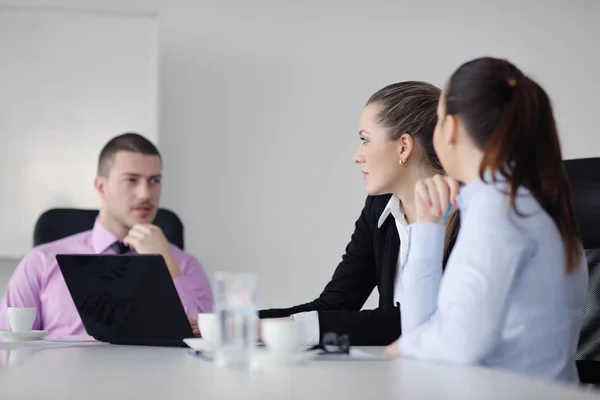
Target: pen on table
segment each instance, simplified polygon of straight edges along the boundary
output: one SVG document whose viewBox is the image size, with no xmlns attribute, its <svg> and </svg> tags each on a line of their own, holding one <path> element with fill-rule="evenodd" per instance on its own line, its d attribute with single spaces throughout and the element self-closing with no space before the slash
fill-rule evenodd
<svg viewBox="0 0 600 400">
<path fill-rule="evenodd" d="M 187 352 L 194 357 L 207 360 L 213 360 L 213 358 L 212 357 L 207 355 L 205 352 L 197 351 L 190 350 L 192 351 Z"/>
</svg>

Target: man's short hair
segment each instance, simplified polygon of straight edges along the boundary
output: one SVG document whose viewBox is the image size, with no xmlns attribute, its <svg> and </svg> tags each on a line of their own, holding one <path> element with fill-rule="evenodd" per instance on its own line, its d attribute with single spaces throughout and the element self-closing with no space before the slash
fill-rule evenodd
<svg viewBox="0 0 600 400">
<path fill-rule="evenodd" d="M 143 136 L 139 134 L 131 132 L 127 132 L 113 138 L 105 145 L 100 154 L 98 162 L 98 175 L 106 177 L 108 176 L 114 162 L 116 154 L 120 151 L 127 151 L 147 155 L 155 155 L 161 158 L 161 156 L 155 145 Z"/>
</svg>

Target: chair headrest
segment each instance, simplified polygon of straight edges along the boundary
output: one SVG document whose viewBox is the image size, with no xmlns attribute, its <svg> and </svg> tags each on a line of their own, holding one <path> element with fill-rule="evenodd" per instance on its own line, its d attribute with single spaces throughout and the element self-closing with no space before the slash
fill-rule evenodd
<svg viewBox="0 0 600 400">
<path fill-rule="evenodd" d="M 572 190 L 575 216 L 583 238 L 584 245 L 585 249 L 600 248 L 600 158 L 584 158 L 578 159 L 564 160 L 567 173 L 569 177 Z"/>
<path fill-rule="evenodd" d="M 62 208 L 55 208 L 46 211 L 37 219 L 34 231 L 33 245 L 35 246 L 53 241 L 78 233 L 88 230 L 92 228 L 98 214 L 98 210 L 86 209 Z M 153 223 L 162 229 L 169 242 L 184 250 L 184 228 L 182 223 L 178 216 L 172 211 L 160 207 Z"/>
</svg>

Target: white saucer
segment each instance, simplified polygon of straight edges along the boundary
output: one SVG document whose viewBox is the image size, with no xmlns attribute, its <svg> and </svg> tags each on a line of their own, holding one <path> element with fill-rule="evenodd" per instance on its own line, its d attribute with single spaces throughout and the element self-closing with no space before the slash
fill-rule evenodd
<svg viewBox="0 0 600 400">
<path fill-rule="evenodd" d="M 201 338 L 187 338 L 183 339 L 184 343 L 190 347 L 192 349 L 196 351 L 206 352 L 210 352 L 214 350 L 214 346 L 212 344 Z"/>
<path fill-rule="evenodd" d="M 303 364 L 308 362 L 314 359 L 318 355 L 314 352 L 296 352 L 288 354 L 278 354 L 267 351 L 257 353 L 257 363 L 259 366 L 264 365 L 264 366 L 275 365 L 294 365 Z"/>
<path fill-rule="evenodd" d="M 45 330 L 31 330 L 33 331 L 23 332 L 0 331 L 0 339 L 3 339 L 4 342 L 29 341 L 42 339 L 44 337 L 49 333 Z"/>
</svg>

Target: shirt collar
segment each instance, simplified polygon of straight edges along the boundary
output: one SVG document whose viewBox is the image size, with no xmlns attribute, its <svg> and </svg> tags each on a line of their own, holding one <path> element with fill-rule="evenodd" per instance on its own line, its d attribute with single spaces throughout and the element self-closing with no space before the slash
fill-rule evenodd
<svg viewBox="0 0 600 400">
<path fill-rule="evenodd" d="M 386 206 L 383 211 L 378 221 L 378 228 L 380 228 L 391 213 L 394 216 L 395 220 L 406 224 L 406 220 L 404 211 L 401 205 L 401 203 L 398 197 L 394 195 L 392 195 Z"/>
<path fill-rule="evenodd" d="M 106 250 L 114 243 L 120 239 L 107 229 L 101 224 L 97 217 L 92 232 L 92 245 L 94 250 L 96 254 L 101 254 Z"/>
</svg>

